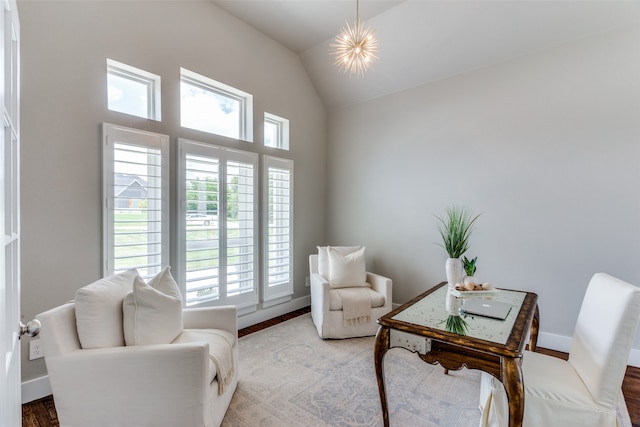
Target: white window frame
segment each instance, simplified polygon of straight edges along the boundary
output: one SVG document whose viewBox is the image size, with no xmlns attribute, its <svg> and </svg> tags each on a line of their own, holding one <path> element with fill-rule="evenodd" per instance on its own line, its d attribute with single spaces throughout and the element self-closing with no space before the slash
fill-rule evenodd
<svg viewBox="0 0 640 427">
<path fill-rule="evenodd" d="M 283 150 L 289 150 L 289 120 L 275 115 L 267 112 L 264 112 L 264 125 L 266 126 L 267 123 L 276 126 L 277 132 L 276 140 L 273 145 L 267 145 L 265 137 L 264 139 L 264 144 L 266 147 L 275 148 Z M 266 132 L 263 133 L 266 135 Z"/>
<path fill-rule="evenodd" d="M 239 102 L 240 106 L 238 129 L 239 139 L 248 142 L 253 142 L 253 96 L 246 92 L 184 68 L 180 68 L 180 84 L 184 83 L 201 88 L 221 96 L 235 100 Z M 202 129 L 192 128 L 184 125 L 182 107 L 182 92 L 180 100 L 181 104 L 181 126 L 187 128 L 231 138 L 230 136 L 210 132 Z"/>
<path fill-rule="evenodd" d="M 293 234 L 294 178 L 294 161 L 266 155 L 263 158 L 263 183 L 264 187 L 263 194 L 264 217 L 263 226 L 264 231 L 263 244 L 263 260 L 264 269 L 263 292 L 263 303 L 265 307 L 282 303 L 290 300 L 293 293 L 293 244 L 294 238 Z M 277 232 L 272 226 L 270 213 L 272 200 L 270 196 L 272 184 L 270 174 L 273 169 L 287 171 L 289 175 L 288 193 L 286 196 L 289 202 L 284 217 L 288 219 L 285 229 L 281 226 Z M 275 253 L 271 251 L 271 242 L 279 237 L 276 235 L 285 233 L 287 249 L 288 254 L 282 256 L 282 248 Z M 270 268 L 273 263 L 279 264 L 281 272 L 281 277 L 275 278 L 271 273 Z"/>
<path fill-rule="evenodd" d="M 111 110 L 108 105 L 108 98 L 107 101 L 107 106 L 109 110 L 157 121 L 161 121 L 161 77 L 152 73 L 142 70 L 120 62 L 107 58 L 107 75 L 113 75 L 127 79 L 137 83 L 142 83 L 146 85 L 147 89 L 147 116 L 141 116 L 118 110 Z"/>
<path fill-rule="evenodd" d="M 217 158 L 219 162 L 219 174 L 218 189 L 219 193 L 217 211 L 218 219 L 217 223 L 218 231 L 219 265 L 218 280 L 219 294 L 218 298 L 192 303 L 198 306 L 211 306 L 232 304 L 237 306 L 239 315 L 255 311 L 258 303 L 259 252 L 258 204 L 258 158 L 257 154 L 180 138 L 178 138 L 178 166 L 177 170 L 178 186 L 178 207 L 176 226 L 178 244 L 176 257 L 177 263 L 175 270 L 177 281 L 181 286 L 185 304 L 187 304 L 187 267 L 186 248 L 187 240 L 186 213 L 187 207 L 186 166 L 187 156 L 191 154 L 203 157 Z M 252 189 L 252 202 L 253 210 L 252 214 L 253 240 L 252 244 L 253 258 L 253 289 L 249 292 L 245 292 L 231 296 L 227 296 L 227 265 L 226 261 L 227 251 L 228 226 L 227 213 L 227 167 L 229 163 L 235 161 L 251 164 L 253 168 Z"/>
<path fill-rule="evenodd" d="M 102 130 L 103 136 L 103 230 L 103 276 L 114 274 L 115 235 L 115 202 L 114 157 L 115 144 L 121 144 L 144 148 L 150 148 L 160 151 L 160 182 L 156 184 L 160 197 L 158 210 L 161 214 L 161 219 L 156 228 L 161 234 L 160 243 L 154 243 L 150 258 L 154 257 L 153 261 L 148 263 L 149 273 L 143 276 L 148 278 L 159 272 L 164 266 L 169 265 L 170 244 L 169 197 L 169 136 L 105 123 Z"/>
</svg>

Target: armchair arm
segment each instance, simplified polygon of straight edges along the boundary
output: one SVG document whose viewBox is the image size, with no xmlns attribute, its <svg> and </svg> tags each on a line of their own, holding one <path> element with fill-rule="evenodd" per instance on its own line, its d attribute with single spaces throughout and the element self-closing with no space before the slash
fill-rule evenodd
<svg viewBox="0 0 640 427">
<path fill-rule="evenodd" d="M 183 327 L 186 329 L 219 329 L 227 331 L 235 335 L 236 339 L 238 338 L 238 329 L 237 310 L 236 306 L 228 305 L 230 306 L 187 308 L 183 309 Z"/>
<path fill-rule="evenodd" d="M 42 325 L 40 335 L 46 355 L 53 357 L 57 356 L 80 349 L 81 347 L 76 327 L 75 302 L 70 302 L 36 315 L 36 319 L 40 321 Z"/>
<path fill-rule="evenodd" d="M 381 294 L 385 296 L 385 306 L 392 304 L 392 280 L 378 274 L 367 272 L 367 282 L 371 284 L 372 289 Z"/>
<path fill-rule="evenodd" d="M 310 285 L 312 305 L 312 309 L 315 308 L 318 312 L 329 313 L 330 305 L 329 288 L 330 290 L 329 282 L 324 279 L 319 273 L 310 273 Z"/>
<path fill-rule="evenodd" d="M 57 357 L 45 357 L 53 392 L 56 397 L 56 406 L 60 405 L 60 411 L 76 412 L 78 408 L 83 408 L 82 413 L 93 414 L 98 420 L 103 413 L 107 417 L 107 411 L 119 408 L 124 417 L 128 416 L 125 411 L 129 410 L 133 413 L 154 413 L 160 408 L 192 407 L 205 402 L 208 385 L 209 344 L 202 342 L 135 346 L 79 350 Z"/>
</svg>

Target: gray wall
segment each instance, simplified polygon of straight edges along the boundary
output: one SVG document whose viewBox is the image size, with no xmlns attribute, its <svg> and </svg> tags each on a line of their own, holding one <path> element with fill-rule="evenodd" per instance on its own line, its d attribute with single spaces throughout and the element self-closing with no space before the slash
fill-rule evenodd
<svg viewBox="0 0 640 427">
<path fill-rule="evenodd" d="M 303 279 L 308 274 L 307 256 L 324 237 L 324 212 L 326 144 L 326 113 L 297 55 L 227 14 L 208 1 L 115 2 L 111 1 L 19 1 L 22 43 L 22 124 L 21 182 L 22 188 L 22 314 L 25 319 L 72 299 L 77 289 L 101 277 L 101 144 L 99 128 L 103 121 L 170 135 L 173 154 L 176 138 L 180 137 L 290 158 L 295 161 L 294 227 L 295 247 L 295 299 L 309 295 Z M 181 128 L 179 124 L 179 70 L 181 66 L 253 94 L 255 143 L 237 142 Z M 160 75 L 162 79 L 162 123 L 129 117 L 106 110 L 106 57 Z M 290 119 L 290 153 L 261 147 L 263 111 Z M 28 362 L 27 340 L 23 341 L 23 382 L 46 374 L 43 359 Z"/>
<path fill-rule="evenodd" d="M 394 279 L 394 303 L 403 303 L 444 279 L 445 250 L 440 247 L 434 214 L 442 215 L 449 204 L 461 204 L 481 214 L 467 255 L 478 256 L 478 276 L 501 287 L 529 290 L 539 294 L 542 333 L 541 344 L 566 350 L 587 284 L 593 273 L 603 271 L 640 286 L 640 191 L 640 28 L 636 27 L 575 42 L 350 107 L 329 112 L 328 244 L 366 244 L 368 267 Z M 640 340 L 636 339 L 635 350 L 640 349 Z M 636 365 L 640 355 L 634 351 Z"/>
</svg>

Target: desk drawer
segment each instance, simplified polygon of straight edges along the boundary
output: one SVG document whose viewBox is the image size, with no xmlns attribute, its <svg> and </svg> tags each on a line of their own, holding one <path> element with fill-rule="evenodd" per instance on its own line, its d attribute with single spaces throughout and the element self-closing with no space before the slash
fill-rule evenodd
<svg viewBox="0 0 640 427">
<path fill-rule="evenodd" d="M 431 350 L 431 340 L 428 338 L 392 329 L 390 332 L 390 339 L 389 348 L 398 347 L 406 349 L 410 351 L 419 353 L 420 354 L 428 354 Z"/>
</svg>

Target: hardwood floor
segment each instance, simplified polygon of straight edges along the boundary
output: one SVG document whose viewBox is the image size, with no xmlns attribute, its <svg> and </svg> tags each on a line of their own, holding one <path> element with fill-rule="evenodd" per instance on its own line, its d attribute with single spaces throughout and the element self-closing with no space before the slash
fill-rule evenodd
<svg viewBox="0 0 640 427">
<path fill-rule="evenodd" d="M 23 419 L 22 422 L 22 427 L 59 427 L 59 424 L 52 396 L 46 397 L 26 404 L 22 406 Z M 632 367 L 628 367 L 622 388 L 633 425 L 633 427 L 640 427 L 640 368 Z M 239 330 L 238 335 L 242 337 L 309 312 L 311 307 L 307 307 L 244 329 Z M 539 352 L 566 359 L 568 354 L 550 350 L 538 348 Z"/>
</svg>

